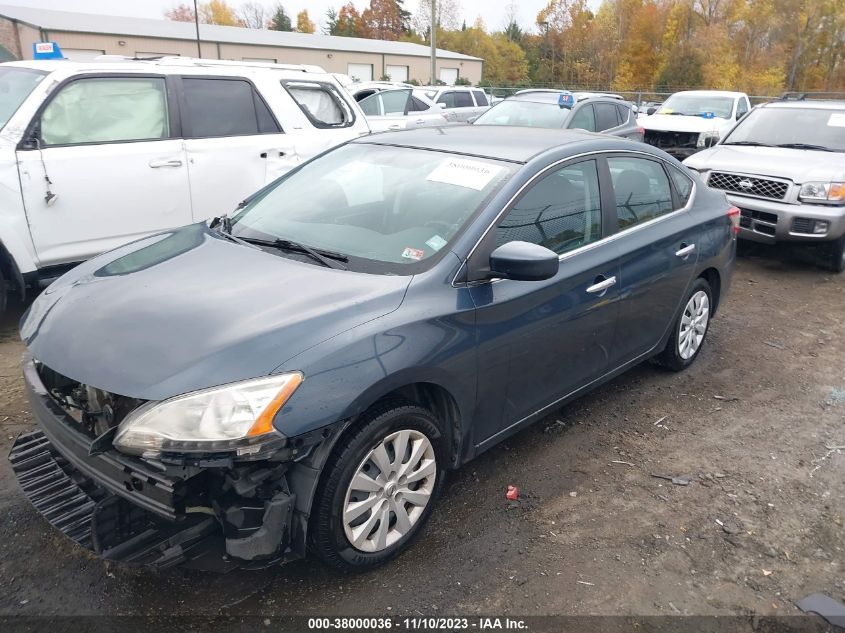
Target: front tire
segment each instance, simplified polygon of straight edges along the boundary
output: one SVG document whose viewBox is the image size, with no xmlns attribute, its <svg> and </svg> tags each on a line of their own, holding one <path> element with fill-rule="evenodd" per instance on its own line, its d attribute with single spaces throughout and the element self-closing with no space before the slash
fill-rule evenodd
<svg viewBox="0 0 845 633">
<path fill-rule="evenodd" d="M 10 289 L 4 276 L 3 271 L 1 266 L 0 269 L 0 319 L 4 315 L 7 306 L 8 296 Z"/>
<path fill-rule="evenodd" d="M 712 290 L 708 282 L 702 278 L 698 278 L 693 284 L 685 300 L 684 307 L 673 325 L 672 333 L 665 348 L 654 360 L 659 364 L 674 371 L 680 371 L 692 364 L 703 346 L 709 326 L 713 303 Z"/>
<path fill-rule="evenodd" d="M 831 244 L 829 256 L 829 267 L 832 272 L 837 273 L 841 273 L 845 268 L 845 234 Z"/>
<path fill-rule="evenodd" d="M 311 549 L 324 563 L 343 571 L 362 571 L 379 566 L 408 548 L 420 533 L 430 514 L 443 485 L 446 459 L 444 443 L 438 423 L 430 411 L 413 404 L 393 401 L 377 407 L 367 414 L 361 424 L 341 440 L 327 463 L 315 495 L 309 532 Z"/>
</svg>

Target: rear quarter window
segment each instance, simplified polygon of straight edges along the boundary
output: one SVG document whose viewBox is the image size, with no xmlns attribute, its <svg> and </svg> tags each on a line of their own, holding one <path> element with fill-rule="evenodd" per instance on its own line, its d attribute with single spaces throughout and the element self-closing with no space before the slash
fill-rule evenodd
<svg viewBox="0 0 845 633">
<path fill-rule="evenodd" d="M 284 81 L 281 83 L 302 111 L 315 127 L 322 128 L 339 128 L 351 126 L 354 122 L 354 115 L 349 106 L 336 89 L 331 84 L 319 82 Z"/>
</svg>

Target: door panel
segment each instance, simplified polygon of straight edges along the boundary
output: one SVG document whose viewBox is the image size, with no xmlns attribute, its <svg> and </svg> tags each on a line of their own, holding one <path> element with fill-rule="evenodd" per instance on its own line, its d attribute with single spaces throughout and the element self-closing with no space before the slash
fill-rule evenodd
<svg viewBox="0 0 845 633">
<path fill-rule="evenodd" d="M 85 260 L 95 255 L 151 233 L 187 224 L 192 220 L 185 155 L 180 139 L 158 141 L 57 147 L 17 152 L 23 198 L 33 240 L 41 266 Z M 48 189 L 55 197 L 49 205 L 45 199 Z M 45 169 L 52 184 L 45 183 Z"/>
<path fill-rule="evenodd" d="M 620 290 L 621 296 L 619 324 L 613 345 L 612 367 L 616 367 L 653 350 L 671 325 L 695 270 L 698 256 L 699 229 L 686 211 L 673 212 L 683 204 L 674 197 L 662 164 L 658 161 L 627 157 L 609 157 L 608 161 L 615 190 L 621 233 L 616 240 L 620 258 Z"/>
<path fill-rule="evenodd" d="M 32 123 L 40 149 L 17 150 L 18 167 L 26 213 L 41 266 L 78 261 L 154 232 L 190 223 L 192 219 L 184 148 L 181 140 L 168 137 L 178 135 L 178 120 L 174 128 L 173 104 L 163 76 L 114 74 L 74 78 L 56 89 Z"/>
<path fill-rule="evenodd" d="M 516 240 L 539 244 L 558 253 L 561 258 L 558 274 L 551 279 L 538 282 L 503 280 L 471 287 L 471 295 L 476 304 L 479 358 L 479 419 L 485 420 L 483 431 L 490 435 L 503 430 L 601 376 L 606 371 L 618 310 L 618 259 L 613 241 L 600 242 L 605 233 L 596 160 L 585 160 L 554 169 L 524 192 L 479 248 L 487 256 L 498 245 Z M 478 267 L 481 262 L 471 261 L 471 267 Z"/>
</svg>

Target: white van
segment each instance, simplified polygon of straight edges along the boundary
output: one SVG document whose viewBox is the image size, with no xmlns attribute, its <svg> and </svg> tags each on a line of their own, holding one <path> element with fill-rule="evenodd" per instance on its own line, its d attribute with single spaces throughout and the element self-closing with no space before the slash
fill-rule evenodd
<svg viewBox="0 0 845 633">
<path fill-rule="evenodd" d="M 203 220 L 232 211 L 242 199 L 310 157 L 370 131 L 363 112 L 333 76 L 316 67 L 217 61 L 169 57 L 150 60 L 107 58 L 87 63 L 59 60 L 0 63 L 0 287 L 21 293 L 43 287 L 70 267 L 97 254 L 152 233 Z M 0 292 L 0 314 L 5 306 L 6 292 Z"/>
</svg>

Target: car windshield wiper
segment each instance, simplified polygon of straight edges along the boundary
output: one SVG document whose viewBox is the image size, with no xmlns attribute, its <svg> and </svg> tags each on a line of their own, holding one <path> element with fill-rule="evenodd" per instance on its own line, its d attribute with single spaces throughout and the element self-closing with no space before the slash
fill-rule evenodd
<svg viewBox="0 0 845 633">
<path fill-rule="evenodd" d="M 762 147 L 772 147 L 772 145 L 764 143 L 753 141 L 736 141 L 734 142 L 724 142 L 723 145 L 751 146 Z"/>
<path fill-rule="evenodd" d="M 273 240 L 266 240 L 258 238 L 237 238 L 248 243 L 287 251 L 298 252 L 306 254 L 327 267 L 340 270 L 347 270 L 349 269 L 340 262 L 348 262 L 348 257 L 340 253 L 319 249 L 315 249 L 306 245 L 291 240 L 280 238 Z"/>
<path fill-rule="evenodd" d="M 782 144 L 777 144 L 776 147 L 782 148 L 801 149 L 810 150 L 825 151 L 829 152 L 836 151 L 831 148 L 824 146 L 802 143 L 786 143 Z"/>
</svg>

